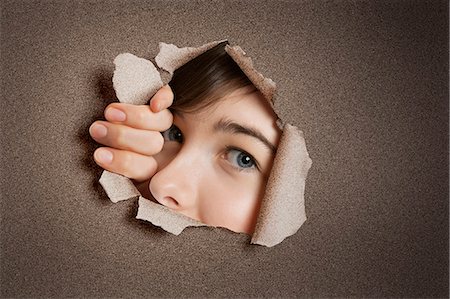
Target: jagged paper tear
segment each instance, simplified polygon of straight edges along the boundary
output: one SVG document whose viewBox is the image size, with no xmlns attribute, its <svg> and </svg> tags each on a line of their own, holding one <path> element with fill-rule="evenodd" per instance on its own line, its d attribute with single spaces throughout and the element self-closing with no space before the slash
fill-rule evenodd
<svg viewBox="0 0 450 299">
<path fill-rule="evenodd" d="M 305 206 L 304 202 L 305 180 L 312 163 L 307 151 L 303 133 L 296 127 L 289 124 L 281 124 L 283 131 L 266 188 L 256 226 L 250 243 L 264 245 L 270 247 L 279 243 L 296 232 L 306 220 Z M 208 226 L 142 197 L 129 179 L 120 175 L 104 171 L 101 177 L 100 182 L 111 201 L 115 202 L 139 197 L 139 205 L 137 218 L 148 221 L 175 235 L 179 235 L 186 226 Z M 134 104 L 145 104 L 163 85 L 159 72 L 150 61 L 126 53 L 118 55 L 114 61 L 116 68 L 113 78 L 113 84 L 119 101 Z M 179 48 L 171 44 L 159 43 L 160 52 L 155 59 L 158 66 L 172 75 L 175 70 L 187 62 L 215 46 L 223 41 L 216 41 L 197 48 L 189 47 Z M 225 49 L 272 106 L 276 99 L 276 84 L 270 79 L 265 77 L 254 69 L 251 58 L 246 56 L 244 51 L 239 46 L 231 47 L 227 45 Z"/>
<path fill-rule="evenodd" d="M 178 235 L 188 226 L 207 226 L 207 225 L 186 216 L 182 214 L 175 212 L 168 208 L 162 205 L 153 202 L 141 196 L 139 198 L 139 207 L 138 212 L 136 218 L 139 219 L 148 221 L 156 225 L 173 234 Z"/>
<path fill-rule="evenodd" d="M 149 100 L 163 85 L 161 78 L 158 71 L 152 62 L 129 53 L 124 53 L 117 56 L 114 61 L 116 68 L 112 80 L 116 95 L 120 102 L 141 105 L 146 104 Z"/>
<path fill-rule="evenodd" d="M 285 238 L 295 233 L 306 220 L 304 197 L 305 183 L 307 174 L 312 162 L 307 152 L 303 132 L 296 127 L 286 123 L 280 139 L 273 165 L 267 184 L 256 226 L 255 231 L 252 237 L 252 243 L 263 245 L 271 247 L 281 242 Z"/>
<path fill-rule="evenodd" d="M 246 56 L 246 54 L 239 46 L 235 46 L 231 47 L 228 44 L 225 48 L 226 51 L 233 59 L 235 61 L 258 90 L 259 90 L 266 100 L 268 100 L 273 109 L 273 104 L 274 96 L 276 89 L 276 84 L 270 78 L 266 78 L 260 73 L 254 69 L 253 64 L 251 58 Z"/>
<path fill-rule="evenodd" d="M 159 52 L 155 58 L 155 61 L 160 68 L 172 74 L 177 69 L 191 60 L 222 42 L 226 40 L 216 41 L 209 43 L 197 48 L 189 47 L 179 48 L 173 44 L 159 43 Z"/>
</svg>

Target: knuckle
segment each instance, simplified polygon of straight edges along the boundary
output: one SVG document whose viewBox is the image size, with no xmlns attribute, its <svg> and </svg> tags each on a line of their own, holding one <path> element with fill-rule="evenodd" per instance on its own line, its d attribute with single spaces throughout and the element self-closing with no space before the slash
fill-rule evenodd
<svg viewBox="0 0 450 299">
<path fill-rule="evenodd" d="M 148 111 L 147 111 L 143 109 L 139 109 L 136 113 L 135 117 L 137 122 L 142 125 L 146 124 L 148 121 Z"/>
<path fill-rule="evenodd" d="M 173 117 L 172 113 L 168 110 L 167 109 L 163 111 L 162 110 L 161 121 L 161 130 L 164 131 L 168 129 L 172 126 L 173 122 Z"/>
<path fill-rule="evenodd" d="M 167 124 L 169 128 L 173 123 L 173 115 L 169 110 L 165 110 L 167 111 L 167 121 L 168 123 Z"/>
<path fill-rule="evenodd" d="M 117 147 L 124 147 L 126 144 L 126 134 L 125 130 L 121 128 L 117 128 L 115 131 L 114 138 L 115 138 L 115 142 L 114 142 Z"/>
<path fill-rule="evenodd" d="M 126 152 L 121 155 L 120 154 L 120 158 L 117 163 L 118 170 L 123 173 L 127 175 L 131 174 L 130 173 L 130 169 L 132 164 L 132 157 L 128 154 Z"/>
</svg>

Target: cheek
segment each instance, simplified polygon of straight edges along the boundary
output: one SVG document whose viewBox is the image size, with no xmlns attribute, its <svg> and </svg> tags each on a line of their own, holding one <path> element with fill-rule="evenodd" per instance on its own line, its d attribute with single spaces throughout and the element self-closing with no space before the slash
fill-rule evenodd
<svg viewBox="0 0 450 299">
<path fill-rule="evenodd" d="M 211 178 L 207 181 L 202 181 L 203 192 L 201 192 L 201 201 L 200 212 L 204 222 L 211 225 L 225 227 L 236 232 L 252 233 L 255 225 L 259 210 L 261 200 L 264 193 L 265 184 L 261 179 L 251 175 L 245 178 Z"/>
</svg>

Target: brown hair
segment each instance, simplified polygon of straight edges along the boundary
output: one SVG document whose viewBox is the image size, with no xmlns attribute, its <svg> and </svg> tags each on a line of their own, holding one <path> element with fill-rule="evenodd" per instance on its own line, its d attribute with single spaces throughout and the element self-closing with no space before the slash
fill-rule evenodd
<svg viewBox="0 0 450 299">
<path fill-rule="evenodd" d="M 225 41 L 207 51 L 186 63 L 175 71 L 169 84 L 175 95 L 173 105 L 169 108 L 173 112 L 189 113 L 209 107 L 222 98 L 239 88 L 251 85 L 254 86 L 241 69 L 227 53 L 224 47 L 229 43 Z"/>
</svg>

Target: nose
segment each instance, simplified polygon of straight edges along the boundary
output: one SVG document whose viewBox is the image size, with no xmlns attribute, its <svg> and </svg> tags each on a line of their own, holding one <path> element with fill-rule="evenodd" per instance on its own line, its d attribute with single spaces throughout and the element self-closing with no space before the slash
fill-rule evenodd
<svg viewBox="0 0 450 299">
<path fill-rule="evenodd" d="M 199 220 L 198 201 L 198 196 L 200 168 L 193 155 L 181 150 L 175 157 L 152 177 L 149 187 L 154 198 L 161 204 L 171 209 L 181 213 L 189 217 Z"/>
</svg>

